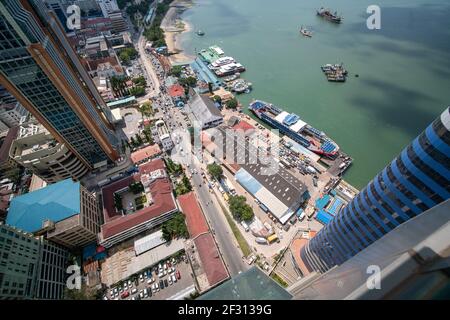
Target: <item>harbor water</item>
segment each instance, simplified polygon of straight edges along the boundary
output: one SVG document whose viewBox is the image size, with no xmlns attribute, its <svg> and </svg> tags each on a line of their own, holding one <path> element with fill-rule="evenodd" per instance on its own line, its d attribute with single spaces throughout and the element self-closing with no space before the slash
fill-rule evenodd
<svg viewBox="0 0 450 320">
<path fill-rule="evenodd" d="M 358 188 L 363 187 L 436 117 L 450 104 L 450 2 L 446 0 L 380 0 L 375 3 L 381 7 L 381 30 L 369 30 L 366 25 L 367 7 L 374 2 L 370 0 L 329 0 L 322 2 L 303 0 L 196 0 L 194 6 L 183 13 L 182 18 L 192 25 L 192 31 L 181 35 L 180 41 L 182 48 L 190 55 L 201 49 L 216 44 L 248 69 L 241 76 L 254 84 L 251 94 L 238 95 L 245 108 L 252 99 L 266 100 L 300 116 L 303 120 L 324 131 L 348 154 L 354 158 L 354 162 L 343 178 Z M 319 67 L 327 63 L 343 63 L 349 74 L 346 83 L 329 83 Z M 321 4 L 342 15 L 345 20 L 338 26 L 315 15 Z M 313 31 L 313 38 L 302 37 L 299 32 L 301 25 Z M 200 29 L 206 33 L 201 37 L 194 33 Z"/>
</svg>

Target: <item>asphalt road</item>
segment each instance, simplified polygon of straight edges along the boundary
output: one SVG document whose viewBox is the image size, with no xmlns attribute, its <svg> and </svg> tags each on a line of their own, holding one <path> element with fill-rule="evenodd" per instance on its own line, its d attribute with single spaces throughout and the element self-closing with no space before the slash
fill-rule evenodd
<svg viewBox="0 0 450 320">
<path fill-rule="evenodd" d="M 202 170 L 199 165 L 197 160 L 193 162 L 198 173 L 192 175 L 192 180 L 197 196 L 210 224 L 213 229 L 213 233 L 231 276 L 236 276 L 239 272 L 247 270 L 249 266 L 242 260 L 242 253 L 236 244 L 236 241 L 222 210 L 218 204 L 213 194 L 209 192 L 207 184 L 204 184 L 201 175 Z"/>
</svg>

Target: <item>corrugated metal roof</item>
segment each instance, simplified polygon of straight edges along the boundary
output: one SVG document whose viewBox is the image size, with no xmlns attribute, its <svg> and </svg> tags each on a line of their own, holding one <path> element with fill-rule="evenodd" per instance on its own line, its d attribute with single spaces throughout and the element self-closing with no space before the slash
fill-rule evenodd
<svg viewBox="0 0 450 320">
<path fill-rule="evenodd" d="M 162 231 L 160 230 L 158 231 L 153 233 L 137 240 L 134 243 L 134 247 L 136 255 L 139 255 L 156 247 L 166 242 L 167 241 L 162 238 Z"/>
<path fill-rule="evenodd" d="M 42 228 L 42 225 L 45 220 L 50 220 L 54 222 L 60 221 L 80 213 L 80 183 L 67 179 L 30 193 L 13 198 L 11 202 L 10 208 L 7 216 L 6 223 L 28 232 L 35 232 Z"/>
</svg>

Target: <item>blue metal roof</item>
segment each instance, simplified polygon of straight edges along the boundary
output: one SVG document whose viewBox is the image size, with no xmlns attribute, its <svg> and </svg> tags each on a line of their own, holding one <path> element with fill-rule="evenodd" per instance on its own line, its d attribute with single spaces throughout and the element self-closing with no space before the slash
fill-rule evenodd
<svg viewBox="0 0 450 320">
<path fill-rule="evenodd" d="M 30 193 L 12 198 L 6 221 L 6 223 L 28 232 L 35 232 L 42 228 L 42 223 L 46 220 L 50 220 L 56 222 L 60 221 L 80 213 L 80 183 L 67 179 Z"/>
<path fill-rule="evenodd" d="M 333 218 L 332 216 L 327 213 L 323 210 L 319 210 L 319 211 L 315 218 L 320 222 L 324 224 L 328 224 Z"/>
<path fill-rule="evenodd" d="M 242 167 L 241 169 L 237 171 L 235 175 L 235 179 L 248 191 L 253 195 L 255 195 L 263 186 L 249 173 L 244 169 Z"/>
</svg>

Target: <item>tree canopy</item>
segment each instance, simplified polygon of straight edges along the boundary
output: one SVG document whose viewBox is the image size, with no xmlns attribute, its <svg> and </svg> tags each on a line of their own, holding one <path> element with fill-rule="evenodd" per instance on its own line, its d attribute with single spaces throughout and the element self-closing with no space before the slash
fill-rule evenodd
<svg viewBox="0 0 450 320">
<path fill-rule="evenodd" d="M 169 241 L 170 241 L 175 238 L 179 238 L 181 237 L 187 239 L 189 236 L 189 231 L 188 233 L 187 227 L 185 223 L 185 216 L 181 213 L 176 213 L 173 218 L 167 221 L 162 224 L 162 236 L 164 240 Z"/>
<path fill-rule="evenodd" d="M 253 219 L 254 215 L 253 210 L 246 202 L 246 198 L 243 196 L 231 196 L 229 199 L 229 208 L 234 218 L 235 218 L 240 221 L 249 221 Z"/>
<path fill-rule="evenodd" d="M 238 106 L 238 102 L 236 98 L 233 98 L 229 100 L 226 103 L 226 107 L 230 109 L 236 109 Z"/>
<path fill-rule="evenodd" d="M 214 178 L 219 180 L 223 173 L 223 170 L 221 166 L 215 163 L 213 163 L 208 165 L 207 166 L 208 173 Z"/>
</svg>

